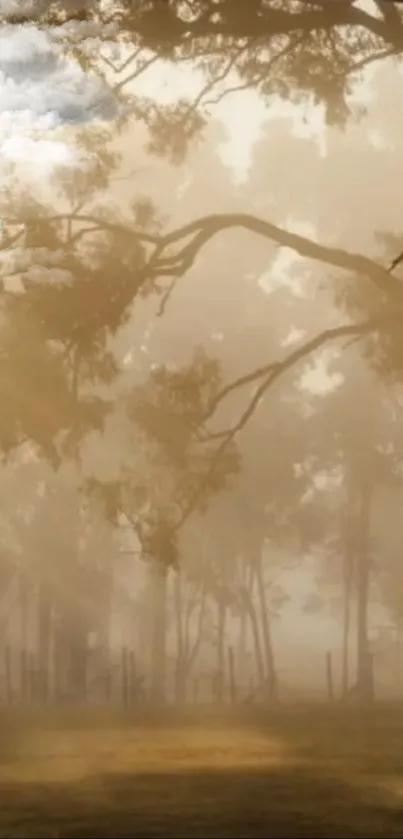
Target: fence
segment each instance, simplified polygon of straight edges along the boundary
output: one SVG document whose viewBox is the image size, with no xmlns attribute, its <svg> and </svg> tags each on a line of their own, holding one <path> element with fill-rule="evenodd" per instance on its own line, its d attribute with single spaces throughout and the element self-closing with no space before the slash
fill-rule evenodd
<svg viewBox="0 0 403 839">
<path fill-rule="evenodd" d="M 139 670 L 134 650 L 124 646 L 119 650 L 103 650 L 100 656 L 91 655 L 92 650 L 82 651 L 79 667 L 66 669 L 65 662 L 49 661 L 44 669 L 38 654 L 30 650 L 20 649 L 6 645 L 3 649 L 3 666 L 0 681 L 0 702 L 9 705 L 66 704 L 111 705 L 132 708 L 160 699 L 152 684 L 152 680 Z M 272 700 L 268 681 L 261 683 L 251 677 L 238 679 L 233 651 L 230 646 L 225 672 L 220 675 L 214 667 L 200 671 L 186 681 L 186 688 L 181 698 L 177 693 L 175 683 L 175 661 L 171 661 L 171 673 L 169 666 L 163 698 L 169 702 L 184 702 L 188 704 L 237 704 L 241 705 L 265 702 Z M 335 685 L 331 653 L 327 653 L 323 660 L 323 677 L 316 686 L 303 688 L 279 671 L 279 689 L 275 699 L 282 701 L 312 700 L 317 701 L 332 701 L 340 697 L 340 692 Z"/>
</svg>

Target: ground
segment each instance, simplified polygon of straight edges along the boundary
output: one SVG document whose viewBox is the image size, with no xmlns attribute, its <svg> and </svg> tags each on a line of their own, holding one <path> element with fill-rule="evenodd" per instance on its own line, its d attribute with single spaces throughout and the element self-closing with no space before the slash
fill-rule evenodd
<svg viewBox="0 0 403 839">
<path fill-rule="evenodd" d="M 403 837 L 403 705 L 345 709 L 320 706 L 249 710 L 248 714 L 233 711 L 166 712 L 162 715 L 127 715 L 97 710 L 59 712 L 0 711 L 0 837 L 205 837 L 341 837 L 366 836 Z"/>
</svg>

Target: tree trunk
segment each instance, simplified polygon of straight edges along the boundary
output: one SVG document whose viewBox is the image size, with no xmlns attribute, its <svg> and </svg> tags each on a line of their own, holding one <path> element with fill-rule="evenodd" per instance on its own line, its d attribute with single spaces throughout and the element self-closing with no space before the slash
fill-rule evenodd
<svg viewBox="0 0 403 839">
<path fill-rule="evenodd" d="M 352 588 L 354 565 L 354 555 L 352 537 L 351 507 L 353 499 L 350 492 L 347 499 L 347 506 L 344 527 L 343 590 L 343 618 L 342 641 L 342 695 L 344 699 L 347 695 L 349 690 L 350 673 L 349 672 L 349 649 L 351 622 L 351 608 Z"/>
<path fill-rule="evenodd" d="M 235 671 L 234 656 L 234 652 L 232 647 L 228 647 L 228 666 L 229 672 L 230 694 L 231 704 L 235 704 L 237 696 L 236 681 Z"/>
<path fill-rule="evenodd" d="M 257 617 L 251 593 L 245 591 L 244 601 L 250 621 L 252 634 L 254 645 L 257 670 L 258 674 L 259 684 L 262 685 L 264 681 L 264 661 Z"/>
<path fill-rule="evenodd" d="M 193 668 L 202 644 L 206 610 L 206 593 L 204 585 L 200 593 L 199 611 L 197 625 L 197 633 L 192 645 L 190 642 L 190 623 L 188 619 L 185 623 L 184 642 L 184 651 L 186 666 L 186 686 L 187 688 L 189 677 Z"/>
<path fill-rule="evenodd" d="M 38 655 L 37 659 L 38 675 L 38 697 L 41 702 L 46 703 L 49 697 L 50 679 L 49 680 L 50 672 L 51 641 L 52 631 L 52 608 L 48 588 L 44 583 L 38 586 L 37 601 L 38 629 Z"/>
<path fill-rule="evenodd" d="M 349 688 L 349 646 L 351 618 L 351 587 L 352 557 L 346 554 L 344 560 L 344 581 L 343 604 L 343 628 L 342 651 L 342 696 L 346 698 Z"/>
<path fill-rule="evenodd" d="M 238 666 L 241 672 L 245 671 L 244 670 L 247 653 L 247 640 L 248 616 L 246 610 L 242 609 L 239 620 L 239 631 L 237 647 L 237 652 Z"/>
<path fill-rule="evenodd" d="M 227 609 L 225 604 L 219 596 L 218 601 L 218 626 L 217 649 L 217 699 L 218 703 L 222 702 L 224 698 L 225 676 L 225 633 Z"/>
<path fill-rule="evenodd" d="M 29 613 L 30 593 L 29 582 L 26 576 L 20 571 L 19 578 L 19 595 L 20 617 L 20 682 L 21 698 L 24 703 L 28 700 L 28 660 L 27 655 L 29 640 Z"/>
<path fill-rule="evenodd" d="M 402 672 L 401 652 L 402 650 L 402 624 L 399 618 L 396 623 L 396 650 L 395 673 L 395 679 L 396 695 L 400 698 L 401 694 Z"/>
<path fill-rule="evenodd" d="M 186 655 L 184 639 L 183 622 L 183 608 L 182 585 L 181 573 L 178 570 L 175 575 L 174 584 L 175 623 L 176 629 L 176 647 L 175 688 L 175 699 L 178 704 L 185 702 L 186 698 Z"/>
<path fill-rule="evenodd" d="M 151 669 L 152 677 L 151 688 L 153 701 L 159 704 L 163 704 L 166 697 L 166 640 L 167 618 L 167 568 L 154 559 L 151 570 L 152 575 L 153 607 L 152 648 L 152 654 Z"/>
<path fill-rule="evenodd" d="M 259 601 L 262 630 L 266 667 L 266 672 L 268 687 L 268 694 L 270 699 L 275 699 L 277 696 L 277 675 L 275 665 L 271 631 L 268 609 L 265 592 L 261 555 L 259 550 L 255 567 Z"/>
<path fill-rule="evenodd" d="M 77 627 L 71 627 L 70 644 L 69 680 L 73 697 L 75 701 L 84 701 L 86 697 L 87 691 L 88 651 L 88 635 L 86 629 L 79 622 Z"/>
<path fill-rule="evenodd" d="M 236 654 L 238 671 L 241 675 L 241 679 L 243 679 L 245 674 L 247 661 L 248 643 L 248 613 L 244 603 L 242 603 L 239 618 L 237 648 Z M 241 571 L 242 579 L 242 590 L 246 589 L 247 585 L 248 571 L 248 567 L 245 561 L 242 561 Z"/>
<path fill-rule="evenodd" d="M 360 489 L 360 501 L 358 527 L 357 574 L 357 697 L 363 701 L 373 700 L 372 664 L 368 636 L 368 606 L 370 579 L 370 561 L 371 511 L 372 490 L 368 482 L 363 482 Z"/>
</svg>

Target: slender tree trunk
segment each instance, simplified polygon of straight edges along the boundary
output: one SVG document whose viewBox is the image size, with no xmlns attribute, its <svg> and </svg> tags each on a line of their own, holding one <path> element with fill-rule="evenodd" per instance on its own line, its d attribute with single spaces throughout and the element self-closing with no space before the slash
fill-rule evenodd
<svg viewBox="0 0 403 839">
<path fill-rule="evenodd" d="M 54 679 L 54 689 L 55 699 L 58 703 L 62 700 L 66 689 L 65 679 L 66 675 L 66 655 L 65 630 L 65 622 L 60 619 L 60 616 L 56 610 L 54 625 L 53 665 Z"/>
<path fill-rule="evenodd" d="M 260 609 L 260 614 L 264 649 L 266 666 L 266 672 L 269 698 L 274 700 L 277 696 L 277 675 L 275 665 L 270 622 L 267 602 L 265 592 L 261 555 L 260 551 L 258 552 L 255 569 Z"/>
<path fill-rule="evenodd" d="M 88 661 L 88 633 L 83 621 L 78 621 L 75 627 L 71 626 L 70 643 L 70 666 L 69 670 L 70 674 L 70 683 L 74 699 L 80 701 L 84 701 L 87 693 Z"/>
<path fill-rule="evenodd" d="M 166 696 L 166 640 L 167 618 L 167 569 L 159 561 L 152 562 L 153 610 L 152 647 L 152 696 L 154 701 L 158 704 L 164 703 Z"/>
<path fill-rule="evenodd" d="M 372 666 L 368 636 L 368 607 L 370 580 L 370 547 L 371 525 L 371 511 L 372 489 L 368 481 L 363 481 L 360 490 L 360 504 L 358 526 L 357 577 L 357 695 L 360 700 L 367 701 L 373 699 Z"/>
<path fill-rule="evenodd" d="M 196 635 L 193 644 L 190 643 L 190 625 L 189 621 L 185 621 L 184 644 L 184 651 L 186 667 L 186 688 L 187 688 L 190 675 L 192 671 L 201 647 L 203 638 L 206 610 L 206 592 L 203 585 L 200 595 L 199 609 Z"/>
<path fill-rule="evenodd" d="M 242 673 L 243 672 L 245 664 L 247 652 L 247 638 L 248 620 L 248 616 L 246 610 L 242 609 L 239 620 L 239 631 L 237 647 L 237 653 L 238 665 Z"/>
<path fill-rule="evenodd" d="M 107 584 L 107 594 L 105 599 L 104 610 L 100 617 L 99 624 L 97 630 L 96 653 L 96 662 L 98 689 L 99 699 L 104 702 L 109 700 L 110 691 L 111 653 L 110 646 L 111 624 L 113 601 L 113 579 L 112 575 Z M 130 644 L 134 643 L 135 636 L 134 609 L 131 618 Z"/>
<path fill-rule="evenodd" d="M 176 636 L 176 643 L 177 647 L 176 654 L 175 681 L 175 701 L 180 704 L 184 702 L 186 698 L 186 657 L 183 628 L 183 608 L 182 585 L 181 571 L 177 571 L 174 580 L 174 594 L 175 614 Z"/>
<path fill-rule="evenodd" d="M 230 696 L 231 704 L 235 704 L 237 696 L 237 691 L 235 669 L 234 656 L 234 652 L 232 647 L 228 647 L 228 664 L 229 674 L 230 692 Z"/>
<path fill-rule="evenodd" d="M 256 611 L 253 602 L 252 597 L 249 593 L 245 593 L 245 604 L 250 622 L 255 651 L 256 664 L 259 682 L 261 686 L 264 682 L 264 661 L 260 636 L 258 619 L 257 618 Z"/>
<path fill-rule="evenodd" d="M 396 650 L 395 673 L 395 679 L 396 695 L 400 698 L 401 693 L 402 673 L 402 663 L 401 659 L 402 645 L 402 625 L 400 620 L 398 619 L 396 626 Z"/>
<path fill-rule="evenodd" d="M 352 538 L 351 517 L 351 511 L 353 500 L 350 491 L 347 500 L 344 528 L 343 589 L 343 613 L 342 646 L 342 696 L 346 697 L 349 690 L 350 673 L 349 672 L 349 653 L 351 621 L 351 608 L 352 588 L 354 565 L 354 554 Z"/>
<path fill-rule="evenodd" d="M 225 676 L 225 634 L 227 610 L 225 604 L 219 595 L 218 600 L 218 626 L 217 649 L 217 700 L 220 704 L 224 699 Z"/>
<path fill-rule="evenodd" d="M 81 701 L 85 698 L 87 686 L 88 622 L 86 611 L 85 598 L 81 594 L 86 591 L 86 574 L 81 562 L 80 538 L 82 523 L 81 499 L 77 490 L 78 466 L 72 461 L 67 461 L 62 465 L 61 476 L 64 480 L 64 490 L 60 502 L 63 506 L 64 548 L 63 554 L 69 560 L 58 569 L 50 556 L 47 557 L 50 578 L 52 582 L 52 595 L 57 615 L 57 642 L 57 682 L 65 698 L 75 701 Z M 58 574 L 62 575 L 62 585 L 58 580 Z M 76 431 L 73 427 L 72 432 L 72 440 Z"/>
<path fill-rule="evenodd" d="M 239 616 L 237 648 L 236 654 L 237 660 L 238 672 L 243 675 L 240 677 L 243 679 L 245 672 L 245 666 L 247 661 L 248 643 L 248 612 L 243 602 L 242 602 Z M 242 561 L 241 572 L 241 580 L 242 590 L 246 589 L 247 585 L 248 566 L 245 561 Z"/>
<path fill-rule="evenodd" d="M 20 649 L 21 653 L 20 660 L 20 680 L 21 698 L 24 703 L 28 698 L 28 663 L 27 656 L 29 633 L 29 581 L 24 573 L 20 571 L 19 578 L 19 594 L 20 616 Z"/>
<path fill-rule="evenodd" d="M 343 628 L 342 651 L 342 696 L 346 698 L 349 688 L 349 648 L 351 617 L 351 573 L 352 557 L 345 554 L 344 561 L 344 583 L 343 606 Z"/>
<path fill-rule="evenodd" d="M 39 698 L 41 702 L 46 703 L 49 697 L 51 641 L 52 627 L 52 610 L 48 588 L 45 584 L 41 584 L 38 588 L 37 610 L 38 618 L 38 655 L 37 659 L 38 675 Z"/>
</svg>

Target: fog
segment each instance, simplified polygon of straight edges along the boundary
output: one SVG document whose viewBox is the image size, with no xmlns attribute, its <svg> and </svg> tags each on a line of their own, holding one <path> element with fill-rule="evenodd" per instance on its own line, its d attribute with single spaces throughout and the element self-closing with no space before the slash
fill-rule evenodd
<svg viewBox="0 0 403 839">
<path fill-rule="evenodd" d="M 403 110 L 403 4 L 325 0 L 0 0 L 0 835 L 14 836 L 389 836 L 402 836 L 403 578 L 401 560 L 403 492 L 403 194 L 401 190 Z"/>
<path fill-rule="evenodd" d="M 396 333 L 379 338 L 380 346 L 328 344 L 294 365 L 237 426 L 253 398 L 253 378 L 221 399 L 226 384 L 280 358 L 324 330 L 340 326 L 361 311 L 375 312 L 370 283 L 308 258 L 311 241 L 383 262 L 398 251 L 403 202 L 400 183 L 403 98 L 400 66 L 386 58 L 364 70 L 347 94 L 351 117 L 342 125 L 329 126 L 323 103 L 261 97 L 254 87 L 236 92 L 237 70 L 223 74 L 203 110 L 204 123 L 189 142 L 181 134 L 181 124 L 155 129 L 140 108 L 174 108 L 199 94 L 202 70 L 163 58 L 145 63 L 122 88 L 127 99 L 114 98 L 115 70 L 105 62 L 101 76 L 78 89 L 76 57 L 68 51 L 61 59 L 59 30 L 15 29 L 11 23 L 2 32 L 4 230 L 26 224 L 25 251 L 4 241 L 2 256 L 6 326 L 3 350 L 4 462 L 2 467 L 3 695 L 36 695 L 102 702 L 121 695 L 128 666 L 136 701 L 148 695 L 170 702 L 230 701 L 237 698 L 344 695 L 361 683 L 357 658 L 368 648 L 377 696 L 400 696 L 400 607 L 396 600 L 402 493 L 399 424 L 402 395 Z M 141 291 L 128 297 L 133 259 L 143 261 L 138 239 L 118 230 L 143 229 L 150 243 L 193 220 L 219 214 L 262 216 L 287 232 L 277 241 L 233 225 L 197 246 L 185 267 L 169 252 Z M 365 539 L 370 553 L 366 603 L 360 606 L 358 542 Z M 118 29 L 112 27 L 108 50 L 116 62 L 130 61 L 130 46 L 119 46 Z M 49 253 L 57 247 L 59 268 L 68 274 L 54 298 Z M 360 488 L 371 486 L 367 526 L 360 525 Z M 47 223 L 35 227 L 34 218 L 69 217 L 67 234 Z M 113 316 L 115 280 L 128 303 Z M 82 54 L 95 58 L 96 37 L 81 41 Z M 73 376 L 76 405 L 71 412 L 64 383 Z M 148 544 L 161 526 L 162 544 L 153 551 Z M 74 334 L 81 334 L 78 356 L 73 353 Z M 221 449 L 220 434 L 236 425 Z M 97 283 L 105 285 L 98 314 Z M 62 368 L 52 347 L 64 348 Z"/>
</svg>

